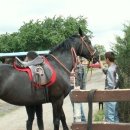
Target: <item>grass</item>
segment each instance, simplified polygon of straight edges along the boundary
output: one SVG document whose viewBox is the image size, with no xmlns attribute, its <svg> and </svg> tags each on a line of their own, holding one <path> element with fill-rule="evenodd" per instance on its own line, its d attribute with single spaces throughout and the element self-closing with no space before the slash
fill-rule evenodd
<svg viewBox="0 0 130 130">
<path fill-rule="evenodd" d="M 95 122 L 99 122 L 103 121 L 104 117 L 104 111 L 103 110 L 99 110 L 94 116 L 94 120 Z"/>
</svg>

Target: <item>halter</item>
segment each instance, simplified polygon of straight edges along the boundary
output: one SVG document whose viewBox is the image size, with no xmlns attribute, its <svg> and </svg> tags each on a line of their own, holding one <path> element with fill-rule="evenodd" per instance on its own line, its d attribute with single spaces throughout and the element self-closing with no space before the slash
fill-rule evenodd
<svg viewBox="0 0 130 130">
<path fill-rule="evenodd" d="M 86 37 L 84 36 L 79 38 L 81 39 L 82 42 L 81 43 L 82 45 L 80 54 L 81 52 L 82 54 L 83 47 L 83 43 L 88 50 L 91 56 L 92 60 L 93 63 L 93 59 L 96 52 L 96 51 L 95 49 L 92 53 L 92 48 L 86 43 L 84 39 Z M 91 68 L 91 74 L 90 78 L 91 80 L 92 72 L 92 66 Z M 88 68 L 87 73 L 88 75 L 89 70 Z M 89 66 L 90 64 L 90 60 L 88 64 Z"/>
<path fill-rule="evenodd" d="M 96 51 L 95 49 L 92 53 L 92 49 L 84 40 L 85 36 L 82 37 L 81 38 L 80 36 L 81 42 L 82 40 L 81 45 L 82 43 L 81 54 L 83 49 L 83 43 L 88 50 L 93 60 L 94 53 L 95 55 Z"/>
<path fill-rule="evenodd" d="M 57 57 L 52 54 L 49 54 L 64 68 L 70 75 L 72 71 L 73 72 L 74 72 L 76 68 L 77 64 L 77 55 L 74 48 L 72 46 L 71 51 L 73 62 L 73 67 L 71 71 L 69 70 L 68 69 Z M 82 42 L 82 46 L 81 51 L 82 54 L 83 44 L 87 47 L 87 48 L 92 58 L 93 61 L 93 57 L 96 51 L 95 49 L 92 53 L 92 47 L 91 49 L 89 45 L 88 47 L 88 44 L 84 41 L 85 35 L 84 37 L 80 37 Z"/>
</svg>

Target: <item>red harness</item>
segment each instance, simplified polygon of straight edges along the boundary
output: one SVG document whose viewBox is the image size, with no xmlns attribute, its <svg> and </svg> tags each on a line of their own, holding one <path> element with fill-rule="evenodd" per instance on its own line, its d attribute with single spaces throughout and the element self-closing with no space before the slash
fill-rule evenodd
<svg viewBox="0 0 130 130">
<path fill-rule="evenodd" d="M 49 66 L 52 72 L 52 75 L 50 79 L 47 84 L 43 85 L 48 87 L 55 83 L 56 79 L 56 72 L 53 67 L 51 63 L 44 57 L 45 63 L 46 64 Z M 29 67 L 25 68 L 21 68 L 17 66 L 16 67 L 15 61 L 13 65 L 15 69 L 22 72 L 26 72 L 28 74 L 30 81 L 33 81 L 33 78 L 31 70 Z M 33 86 L 38 87 L 43 87 L 41 86 L 40 86 L 35 83 L 34 82 L 35 85 Z"/>
</svg>

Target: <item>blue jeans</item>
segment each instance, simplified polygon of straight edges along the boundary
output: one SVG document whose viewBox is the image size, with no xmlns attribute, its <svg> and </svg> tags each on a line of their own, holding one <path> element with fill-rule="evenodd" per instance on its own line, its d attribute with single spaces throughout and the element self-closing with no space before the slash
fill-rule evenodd
<svg viewBox="0 0 130 130">
<path fill-rule="evenodd" d="M 81 116 L 81 121 L 86 122 L 86 120 L 83 108 L 83 104 L 81 102 L 80 104 Z"/>
<path fill-rule="evenodd" d="M 104 103 L 105 105 L 105 120 L 106 122 L 117 123 L 119 122 L 118 111 L 117 109 L 118 105 L 117 107 L 117 102 L 106 102 Z"/>
<path fill-rule="evenodd" d="M 82 103 L 72 103 L 73 107 L 74 121 L 75 122 L 82 122 L 80 121 L 86 122 L 85 113 L 84 115 L 83 107 Z"/>
</svg>

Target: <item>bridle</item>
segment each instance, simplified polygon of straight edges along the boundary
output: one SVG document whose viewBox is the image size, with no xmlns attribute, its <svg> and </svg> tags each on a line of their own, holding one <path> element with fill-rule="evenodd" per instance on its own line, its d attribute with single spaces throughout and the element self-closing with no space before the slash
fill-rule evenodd
<svg viewBox="0 0 130 130">
<path fill-rule="evenodd" d="M 83 47 L 83 45 L 87 48 L 91 56 L 91 60 L 88 60 L 88 66 L 89 66 L 92 60 L 92 64 L 93 62 L 94 56 L 96 52 L 96 49 L 94 50 L 86 43 L 84 39 L 86 37 L 84 36 L 82 37 L 80 37 L 82 46 L 81 45 L 81 49 L 80 53 L 82 53 Z M 91 74 L 90 78 L 91 80 L 92 72 L 92 67 L 91 69 Z M 87 75 L 89 71 L 89 67 L 87 70 Z"/>
<path fill-rule="evenodd" d="M 68 69 L 57 57 L 52 54 L 50 54 L 61 66 L 65 69 L 67 73 L 71 74 L 72 71 L 75 71 L 77 64 L 77 55 L 75 50 L 72 46 L 71 51 L 71 53 L 73 61 L 73 67 L 71 71 L 69 70 Z M 91 56 L 92 60 L 93 60 L 94 55 L 96 51 L 97 50 L 94 50 L 86 43 L 84 39 L 86 37 L 84 36 L 85 37 L 80 37 L 82 46 L 81 45 L 81 49 L 80 53 L 82 53 L 83 47 L 83 45 L 87 48 Z"/>
<path fill-rule="evenodd" d="M 82 46 L 81 45 L 81 49 L 80 53 L 82 53 L 83 47 L 83 45 L 87 48 L 93 60 L 93 58 L 96 52 L 96 50 L 94 50 L 86 43 L 84 39 L 86 37 L 84 36 L 82 37 L 80 37 Z"/>
</svg>

